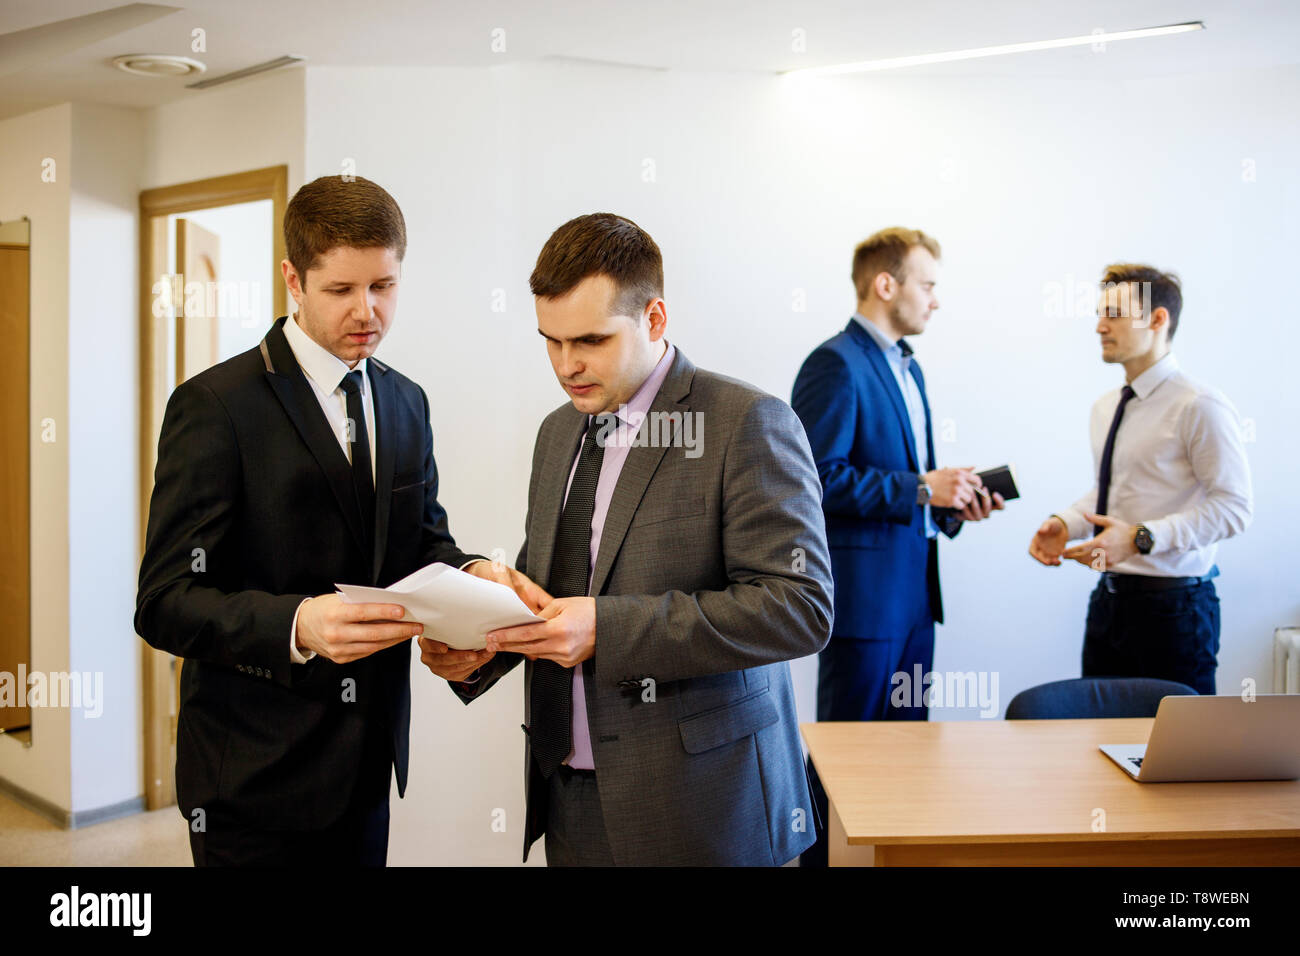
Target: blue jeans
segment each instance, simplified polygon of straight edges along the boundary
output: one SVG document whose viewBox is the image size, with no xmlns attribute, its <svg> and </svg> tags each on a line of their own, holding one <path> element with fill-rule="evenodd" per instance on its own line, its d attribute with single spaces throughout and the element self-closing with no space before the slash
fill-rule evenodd
<svg viewBox="0 0 1300 956">
<path fill-rule="evenodd" d="M 1090 597 L 1082 655 L 1082 676 L 1152 677 L 1189 685 L 1201 694 L 1214 694 L 1220 631 L 1220 607 L 1213 581 L 1205 580 L 1190 586 L 1157 591 L 1108 592 L 1103 578 Z"/>
</svg>

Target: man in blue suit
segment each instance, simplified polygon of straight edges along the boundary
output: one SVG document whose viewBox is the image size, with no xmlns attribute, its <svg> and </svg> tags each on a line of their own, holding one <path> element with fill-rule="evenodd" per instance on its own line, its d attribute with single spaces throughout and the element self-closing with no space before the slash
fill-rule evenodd
<svg viewBox="0 0 1300 956">
<path fill-rule="evenodd" d="M 895 227 L 874 234 L 856 247 L 852 275 L 857 295 L 857 311 L 844 330 L 812 351 L 796 378 L 791 402 L 807 433 L 821 479 L 834 585 L 834 626 L 831 640 L 819 656 L 818 721 L 927 719 L 927 707 L 914 705 L 913 693 L 891 695 L 891 675 L 906 674 L 908 683 L 932 669 L 935 623 L 943 620 L 938 568 L 937 534 L 956 536 L 964 520 L 981 520 L 1005 505 L 1000 495 L 989 496 L 973 468 L 937 468 L 924 377 L 904 336 L 922 334 L 938 304 L 934 294 L 941 248 L 922 231 Z M 825 837 L 802 856 L 801 865 L 826 865 Z M 824 819 L 827 808 L 826 794 L 810 765 L 815 800 Z"/>
</svg>

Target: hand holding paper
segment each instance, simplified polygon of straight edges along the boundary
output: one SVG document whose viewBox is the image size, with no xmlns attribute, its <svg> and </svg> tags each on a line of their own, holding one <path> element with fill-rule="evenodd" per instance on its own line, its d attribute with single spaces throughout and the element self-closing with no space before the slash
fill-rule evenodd
<svg viewBox="0 0 1300 956">
<path fill-rule="evenodd" d="M 490 630 L 537 622 L 542 619 L 532 613 L 511 587 L 440 563 L 434 563 L 385 588 L 336 584 L 343 601 L 350 604 L 375 603 L 402 605 L 406 612 L 402 619 L 424 625 L 423 635 L 457 650 L 477 650 L 485 647 L 484 635 Z M 546 593 L 528 581 L 540 596 L 550 600 Z"/>
<path fill-rule="evenodd" d="M 480 559 L 469 564 L 463 569 L 466 573 L 510 587 L 516 593 L 527 608 L 534 613 L 540 613 L 553 599 L 548 593 L 524 574 L 499 562 Z"/>
<path fill-rule="evenodd" d="M 490 650 L 455 650 L 438 641 L 422 637 L 417 641 L 421 651 L 420 660 L 434 675 L 450 682 L 460 682 L 469 679 L 475 672 L 495 656 L 495 652 Z"/>
<path fill-rule="evenodd" d="M 543 623 L 520 627 L 497 629 L 487 635 L 487 648 L 493 651 L 501 650 L 519 653 L 530 660 L 545 659 L 553 661 L 569 669 L 594 656 L 596 635 L 596 600 L 588 595 L 554 599 L 542 612 Z"/>
<path fill-rule="evenodd" d="M 299 648 L 312 651 L 336 663 L 345 663 L 362 658 L 421 633 L 421 625 L 409 623 L 409 618 L 403 618 L 403 608 L 387 602 L 375 603 L 344 603 L 338 593 L 316 596 L 304 602 L 298 615 L 295 639 Z"/>
</svg>

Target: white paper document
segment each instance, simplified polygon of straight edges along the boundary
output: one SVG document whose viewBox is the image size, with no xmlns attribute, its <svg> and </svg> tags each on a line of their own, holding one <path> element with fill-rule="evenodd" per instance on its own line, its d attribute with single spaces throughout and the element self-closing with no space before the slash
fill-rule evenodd
<svg viewBox="0 0 1300 956">
<path fill-rule="evenodd" d="M 385 588 L 336 584 L 343 601 L 350 604 L 365 603 L 399 604 L 407 610 L 402 620 L 424 624 L 424 636 L 440 641 L 455 649 L 483 649 L 486 645 L 485 634 L 491 630 L 542 621 L 530 611 L 514 591 L 505 585 L 483 579 L 442 563 L 433 563 Z"/>
</svg>

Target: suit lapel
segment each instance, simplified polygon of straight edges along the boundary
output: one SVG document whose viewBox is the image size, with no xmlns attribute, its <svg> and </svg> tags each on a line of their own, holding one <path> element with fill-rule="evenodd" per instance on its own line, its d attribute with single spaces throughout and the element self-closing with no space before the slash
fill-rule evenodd
<svg viewBox="0 0 1300 956">
<path fill-rule="evenodd" d="M 897 381 L 889 364 L 888 360 L 867 331 L 860 326 L 856 320 L 850 320 L 848 330 L 860 344 L 884 391 L 889 397 L 896 413 L 897 420 L 901 430 L 909 461 L 915 470 L 920 471 L 916 458 L 915 440 L 910 419 Z"/>
<path fill-rule="evenodd" d="M 528 528 L 528 550 L 525 563 L 528 576 L 546 589 L 568 479 L 574 459 L 587 428 L 587 416 L 573 408 L 571 404 L 565 409 L 566 414 L 556 428 L 556 439 L 544 445 L 542 467 L 538 478 L 537 499 L 532 504 L 535 516 L 532 527 Z"/>
<path fill-rule="evenodd" d="M 634 515 L 654 474 L 668 449 L 668 444 L 652 447 L 646 439 L 657 412 L 688 414 L 690 406 L 680 400 L 689 394 L 695 368 L 678 348 L 671 368 L 638 431 L 640 442 L 629 449 L 618 479 L 604 523 L 590 591 L 593 596 L 601 593 Z M 676 443 L 681 426 L 680 422 L 674 422 L 671 445 Z"/>
<path fill-rule="evenodd" d="M 351 467 L 336 437 L 331 430 L 315 396 L 292 352 L 282 328 L 286 318 L 278 319 L 261 343 L 260 348 L 266 368 L 266 378 L 285 411 L 324 473 L 359 549 L 364 552 L 366 544 L 352 482 Z"/>
<path fill-rule="evenodd" d="M 375 510 L 374 549 L 372 571 L 372 582 L 378 581 L 386 551 L 397 435 L 395 387 L 387 366 L 371 357 L 367 363 L 374 405 L 376 438 Z"/>
</svg>

